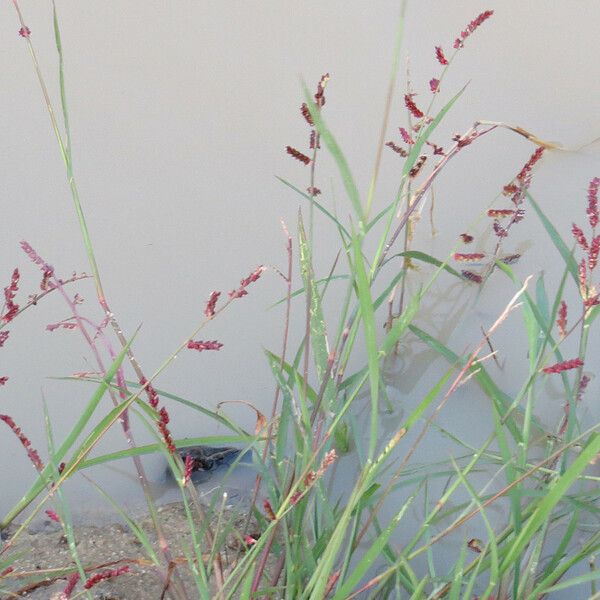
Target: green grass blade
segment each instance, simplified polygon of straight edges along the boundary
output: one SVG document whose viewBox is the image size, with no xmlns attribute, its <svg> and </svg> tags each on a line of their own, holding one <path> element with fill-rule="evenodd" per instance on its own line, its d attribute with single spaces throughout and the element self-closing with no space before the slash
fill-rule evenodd
<svg viewBox="0 0 600 600">
<path fill-rule="evenodd" d="M 577 287 L 579 286 L 578 265 L 574 258 L 571 250 L 569 250 L 558 232 L 528 191 L 526 191 L 526 196 L 540 219 L 545 229 L 562 258 Z"/>
<path fill-rule="evenodd" d="M 370 287 L 370 283 L 363 259 L 359 236 L 355 234 L 352 241 L 354 260 L 356 285 L 364 331 L 367 354 L 371 403 L 371 432 L 368 455 L 369 459 L 373 458 L 377 442 L 380 371 L 380 355 L 378 350 L 374 307 Z"/>
<path fill-rule="evenodd" d="M 549 516 L 556 504 L 560 502 L 571 486 L 581 474 L 590 462 L 600 451 L 600 434 L 592 433 L 588 442 L 579 455 L 548 491 L 546 495 L 540 501 L 537 508 L 524 526 L 506 555 L 501 566 L 502 573 L 512 567 L 515 560 L 529 543 L 532 537 L 542 524 Z"/>
<path fill-rule="evenodd" d="M 95 392 L 92 396 L 76 423 L 67 437 L 57 450 L 55 456 L 55 460 L 60 462 L 75 443 L 77 439 L 90 420 L 98 405 L 111 383 L 122 363 L 137 333 L 137 330 L 134 335 L 124 347 L 112 363 Z M 5 527 L 19 514 L 41 493 L 50 474 L 51 465 L 47 465 L 41 474 L 21 500 L 9 512 L 0 524 L 0 529 Z"/>
<path fill-rule="evenodd" d="M 381 554 L 384 548 L 403 517 L 415 498 L 414 493 L 403 505 L 390 522 L 356 564 L 348 577 L 336 592 L 332 600 L 342 600 L 349 595 L 375 561 Z"/>
</svg>

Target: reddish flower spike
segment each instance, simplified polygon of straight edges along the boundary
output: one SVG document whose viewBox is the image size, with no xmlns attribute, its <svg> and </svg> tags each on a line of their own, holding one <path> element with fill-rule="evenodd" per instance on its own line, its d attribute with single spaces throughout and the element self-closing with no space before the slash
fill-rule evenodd
<svg viewBox="0 0 600 600">
<path fill-rule="evenodd" d="M 126 565 L 125 566 L 119 567 L 115 569 L 105 571 L 96 574 L 89 578 L 84 585 L 84 589 L 88 590 L 90 589 L 102 581 L 111 578 L 117 577 L 126 573 L 130 572 L 130 567 Z"/>
<path fill-rule="evenodd" d="M 190 481 L 194 467 L 194 461 L 193 457 L 188 453 L 185 458 L 184 467 L 184 471 L 183 484 L 186 485 Z"/>
<path fill-rule="evenodd" d="M 567 306 L 566 302 L 562 299 L 558 312 L 558 317 L 556 323 L 558 327 L 560 336 L 562 338 L 566 337 L 567 319 Z"/>
<path fill-rule="evenodd" d="M 207 318 L 211 319 L 215 314 L 216 304 L 222 292 L 217 291 L 213 291 L 210 296 L 205 308 L 204 313 Z"/>
<path fill-rule="evenodd" d="M 593 271 L 596 266 L 598 261 L 598 257 L 600 250 L 600 235 L 593 238 L 589 248 L 588 257 L 588 266 L 590 271 Z"/>
<path fill-rule="evenodd" d="M 464 278 L 472 282 L 477 284 L 481 284 L 483 282 L 483 278 L 479 275 L 471 271 L 464 270 L 460 272 Z"/>
<path fill-rule="evenodd" d="M 30 460 L 34 466 L 39 472 L 43 471 L 44 466 L 38 453 L 31 445 L 30 441 L 10 416 L 6 415 L 0 414 L 0 420 L 5 422 L 6 424 L 13 432 L 17 437 L 25 449 Z"/>
<path fill-rule="evenodd" d="M 598 202 L 598 192 L 600 185 L 600 178 L 596 177 L 590 181 L 588 192 L 588 206 L 586 212 L 588 216 L 590 226 L 593 230 L 597 226 L 599 221 Z"/>
<path fill-rule="evenodd" d="M 432 78 L 429 83 L 431 92 L 435 93 L 439 92 L 439 86 L 440 82 L 437 78 Z"/>
<path fill-rule="evenodd" d="M 301 152 L 290 146 L 286 146 L 286 152 L 294 158 L 299 161 L 307 165 L 311 162 L 310 158 Z"/>
<path fill-rule="evenodd" d="M 454 41 L 453 47 L 456 49 L 463 47 L 464 41 L 479 27 L 488 19 L 493 15 L 494 11 L 488 10 L 481 14 L 467 25 L 466 29 L 462 31 L 459 37 Z"/>
<path fill-rule="evenodd" d="M 567 370 L 569 370 L 581 367 L 584 365 L 583 361 L 579 358 L 574 358 L 576 359 L 566 360 L 544 368 L 543 372 L 547 374 L 557 374 Z"/>
<path fill-rule="evenodd" d="M 417 107 L 410 94 L 405 94 L 404 99 L 406 107 L 413 116 L 418 119 L 422 118 L 425 114 Z"/>
<path fill-rule="evenodd" d="M 427 159 L 427 155 L 420 155 L 417 161 L 409 172 L 409 178 L 413 179 L 417 177 L 417 176 L 421 170 Z"/>
<path fill-rule="evenodd" d="M 472 241 L 473 243 L 474 237 L 471 235 L 466 233 L 462 233 L 461 232 L 460 237 L 464 244 L 470 244 Z"/>
<path fill-rule="evenodd" d="M 449 64 L 447 59 L 446 58 L 442 49 L 439 45 L 435 47 L 435 52 L 436 58 L 441 65 L 445 66 Z"/>
<path fill-rule="evenodd" d="M 245 279 L 241 280 L 240 287 L 236 290 L 230 291 L 228 295 L 232 299 L 236 298 L 240 298 L 247 295 L 246 288 L 252 283 L 258 280 L 262 274 L 266 269 L 265 267 L 261 265 Z"/>
<path fill-rule="evenodd" d="M 581 228 L 574 223 L 573 222 L 571 231 L 576 241 L 581 248 L 587 252 L 589 247 L 587 240 Z"/>
<path fill-rule="evenodd" d="M 414 145 L 414 141 L 406 129 L 400 126 L 399 130 L 402 138 L 405 143 L 410 145 Z"/>
<path fill-rule="evenodd" d="M 266 515 L 267 516 L 269 520 L 274 521 L 277 519 L 275 512 L 274 512 L 270 503 L 269 500 L 265 499 L 263 503 L 263 505 Z"/>
<path fill-rule="evenodd" d="M 482 260 L 486 256 L 482 253 L 454 253 L 454 260 L 458 262 L 477 262 Z"/>
<path fill-rule="evenodd" d="M 144 376 L 140 381 L 140 385 L 145 387 L 146 394 L 148 398 L 149 403 L 155 410 L 158 406 L 159 402 L 159 398 L 157 393 L 153 387 Z"/>
<path fill-rule="evenodd" d="M 217 351 L 221 349 L 224 345 L 215 340 L 209 341 L 196 341 L 190 340 L 187 345 L 187 348 L 190 349 L 199 351 L 210 350 Z"/>
<path fill-rule="evenodd" d="M 401 147 L 397 145 L 392 141 L 390 141 L 385 144 L 385 146 L 390 148 L 396 153 L 403 157 L 407 157 L 408 156 L 408 152 Z"/>
<path fill-rule="evenodd" d="M 544 152 L 544 147 L 538 147 L 525 164 L 517 176 L 517 179 L 522 182 L 525 182 L 527 178 L 530 174 L 534 165 L 540 160 Z"/>
<path fill-rule="evenodd" d="M 510 209 L 489 209 L 487 212 L 488 217 L 495 218 L 505 218 L 513 215 L 514 214 L 514 210 Z"/>
<path fill-rule="evenodd" d="M 13 301 L 19 288 L 18 287 L 20 278 L 20 274 L 17 268 L 15 268 L 12 274 L 10 284 L 4 288 L 5 306 L 5 312 L 2 316 L 2 321 L 5 323 L 12 321 L 17 314 L 20 307 Z"/>
<path fill-rule="evenodd" d="M 308 107 L 306 103 L 301 104 L 301 113 L 304 118 L 306 121 L 311 127 L 314 126 L 314 123 Z"/>
<path fill-rule="evenodd" d="M 80 574 L 76 572 L 68 577 L 66 588 L 65 586 L 62 593 L 61 600 L 70 598 L 73 591 L 80 578 Z"/>
<path fill-rule="evenodd" d="M 497 237 L 504 238 L 508 236 L 508 230 L 504 228 L 500 225 L 498 221 L 493 222 L 493 229 Z"/>
<path fill-rule="evenodd" d="M 45 511 L 45 512 L 50 519 L 55 522 L 60 523 L 60 519 L 56 512 L 50 509 L 49 509 Z"/>
</svg>

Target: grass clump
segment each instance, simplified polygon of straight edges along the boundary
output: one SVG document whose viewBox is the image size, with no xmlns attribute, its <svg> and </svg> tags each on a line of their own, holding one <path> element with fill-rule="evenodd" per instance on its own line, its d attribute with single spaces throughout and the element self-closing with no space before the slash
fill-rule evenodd
<svg viewBox="0 0 600 600">
<path fill-rule="evenodd" d="M 135 334 L 126 336 L 104 292 L 73 170 L 60 29 L 55 9 L 54 31 L 59 60 L 61 121 L 49 96 L 19 4 L 14 1 L 23 37 L 30 51 L 63 161 L 103 318 L 98 324 L 84 314 L 73 288 L 84 274 L 65 279 L 25 240 L 21 248 L 41 272 L 40 291 L 19 306 L 20 271 L 15 269 L 4 292 L 0 345 L 8 341 L 7 325 L 52 292 L 63 297 L 71 316 L 48 327 L 78 330 L 88 345 L 98 372 L 76 376 L 96 386 L 66 438 L 57 443 L 46 414 L 48 454 L 44 461 L 9 414 L 0 416 L 27 452 L 38 473 L 36 481 L 0 523 L 4 530 L 29 508 L 29 513 L 0 548 L 0 588 L 15 596 L 14 581 L 25 579 L 32 590 L 50 575 L 19 572 L 16 544 L 34 517 L 42 511 L 62 526 L 73 563 L 52 576 L 63 585 L 60 598 L 90 596 L 95 585 L 132 576 L 142 564 L 157 576 L 164 598 L 243 598 L 489 598 L 538 599 L 571 587 L 595 591 L 596 569 L 581 573 L 600 545 L 597 527 L 598 479 L 590 469 L 600 451 L 599 423 L 583 423 L 577 415 L 591 377 L 585 370 L 590 329 L 599 313 L 600 295 L 593 283 L 600 249 L 597 177 L 590 180 L 585 227 L 573 224 L 574 246 L 565 242 L 530 193 L 531 182 L 544 153 L 558 148 L 517 126 L 482 120 L 448 140 L 437 139 L 439 126 L 465 90 L 457 91 L 440 107 L 445 74 L 471 37 L 494 13 L 487 10 L 471 21 L 448 48 L 433 47 L 440 71 L 429 82 L 429 101 L 413 95 L 408 81 L 402 101 L 407 115 L 396 139 L 388 140 L 389 114 L 395 92 L 404 18 L 402 11 L 383 123 L 368 192 L 362 197 L 343 152 L 326 123 L 328 74 L 322 75 L 314 92 L 305 87 L 300 112 L 308 127 L 307 149 L 287 145 L 286 153 L 308 171 L 301 186 L 281 179 L 301 203 L 295 235 L 283 224 L 286 239 L 285 308 L 281 348 L 264 352 L 276 384 L 270 415 L 256 409 L 255 431 L 247 431 L 221 413 L 155 387 L 156 379 L 182 351 L 216 352 L 223 344 L 203 337 L 203 328 L 250 293 L 267 269 L 260 264 L 227 293 L 216 291 L 207 296 L 203 319 L 151 374 L 144 371 L 135 357 Z M 490 249 L 470 250 L 475 236 L 465 231 L 446 257 L 439 258 L 414 248 L 414 233 L 424 204 L 441 172 L 468 147 L 501 128 L 511 131 L 531 142 L 531 155 L 500 192 L 492 208 L 482 211 L 494 239 Z M 87 565 L 79 553 L 75 531 L 62 487 L 65 481 L 99 464 L 125 459 L 132 460 L 149 509 L 150 532 L 99 488 L 137 539 L 144 558 L 133 557 L 118 565 Z M 478 291 L 501 283 L 506 305 L 466 352 L 458 351 L 429 331 L 421 315 L 434 286 L 447 278 Z M 204 505 L 191 477 L 200 460 L 188 448 L 200 444 L 237 446 L 236 463 L 251 455 L 256 476 L 248 513 L 240 522 L 219 505 Z M 559 287 L 549 294 L 542 277 L 521 279 L 514 268 L 521 255 L 506 249 L 508 237 L 528 212 L 536 214 L 565 265 Z M 448 362 L 447 369 L 418 400 L 407 403 L 403 417 L 385 389 L 389 369 L 402 354 L 402 345 L 409 337 Z M 515 394 L 503 390 L 488 367 L 498 357 L 491 338 L 513 311 L 522 314 L 527 339 L 528 373 Z M 488 402 L 493 425 L 482 445 L 474 446 L 445 429 L 441 415 L 449 400 L 472 378 Z M 140 457 L 162 451 L 181 492 L 182 513 L 191 534 L 183 546 L 173 546 Z M 197 439 L 178 439 L 169 422 L 176 402 L 226 427 L 231 434 Z M 317 185 L 319 157 L 326 150 L 333 158 L 352 213 L 347 219 L 338 218 Z M 339 252 L 326 273 L 316 273 L 314 220 L 322 217 L 339 238 Z M 374 215 L 383 151 L 395 153 L 401 162 L 395 196 Z M 421 446 L 440 431 L 456 445 L 459 455 L 423 463 L 416 460 Z M 550 380 L 561 386 L 562 414 L 552 426 L 539 419 L 539 402 Z M 304 335 L 296 348 L 289 341 L 293 299 L 304 299 Z M 121 427 L 128 449 L 104 454 L 93 452 L 111 427 Z M 139 419 L 156 439 L 152 445 L 138 445 L 131 426 L 132 419 Z M 343 302 L 335 309 L 335 322 L 326 319 L 331 286 L 344 287 Z M 355 467 L 352 478 L 339 465 L 350 454 Z M 574 286 L 579 301 L 567 305 L 566 286 Z M 469 533 L 472 522 L 478 522 L 484 535 L 477 539 Z M 443 544 L 450 538 L 455 545 L 449 560 Z M 501 519 L 491 515 L 496 506 L 506 510 Z M 396 418 L 390 434 L 382 420 Z M 418 506 L 422 516 L 408 527 Z M 566 352 L 574 339 L 577 354 Z"/>
</svg>

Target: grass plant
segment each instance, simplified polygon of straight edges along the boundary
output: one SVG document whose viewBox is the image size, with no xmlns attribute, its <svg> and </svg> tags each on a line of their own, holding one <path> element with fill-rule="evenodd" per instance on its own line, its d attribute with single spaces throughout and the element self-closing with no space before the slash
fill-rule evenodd
<svg viewBox="0 0 600 600">
<path fill-rule="evenodd" d="M 63 527 L 74 563 L 53 577 L 65 580 L 61 598 L 91 597 L 99 582 L 134 575 L 140 559 L 109 568 L 85 566 L 78 552 L 69 507 L 61 488 L 65 481 L 80 474 L 93 480 L 93 466 L 121 460 L 133 461 L 158 542 L 155 546 L 138 522 L 98 487 L 137 538 L 144 559 L 162 583 L 163 598 L 279 598 L 308 600 L 365 598 L 464 599 L 483 598 L 533 600 L 569 590 L 597 596 L 594 556 L 600 547 L 598 480 L 590 468 L 600 455 L 600 424 L 581 421 L 579 406 L 586 401 L 589 332 L 600 310 L 600 297 L 594 282 L 600 247 L 597 176 L 590 179 L 587 202 L 582 198 L 580 214 L 587 226 L 572 225 L 573 242 L 564 241 L 529 189 L 543 154 L 558 148 L 523 129 L 499 122 L 477 121 L 464 133 L 442 142 L 437 129 L 465 90 L 458 90 L 442 103 L 444 77 L 451 66 L 494 13 L 487 10 L 471 21 L 448 48 L 433 48 L 440 70 L 429 82 L 431 96 L 420 108 L 408 82 L 402 100 L 407 114 L 397 139 L 386 142 L 397 83 L 405 11 L 401 10 L 380 137 L 367 195 L 361 195 L 343 151 L 327 124 L 326 92 L 330 74 L 322 75 L 315 92 L 305 86 L 301 114 L 308 127 L 308 150 L 287 146 L 287 154 L 307 169 L 303 185 L 280 179 L 301 205 L 295 235 L 284 225 L 288 269 L 283 272 L 285 317 L 280 348 L 264 352 L 273 375 L 275 391 L 269 415 L 256 410 L 255 431 L 246 431 L 222 413 L 155 387 L 155 380 L 181 352 L 215 352 L 222 346 L 217 340 L 198 339 L 206 325 L 247 296 L 267 268 L 257 267 L 226 296 L 216 290 L 207 298 L 203 321 L 190 327 L 189 334 L 151 374 L 142 369 L 135 355 L 136 334 L 126 334 L 105 294 L 73 168 L 63 51 L 56 7 L 53 21 L 60 88 L 59 111 L 50 97 L 19 2 L 12 0 L 43 94 L 64 167 L 103 318 L 98 324 L 84 314 L 74 291 L 81 274 L 64 279 L 25 241 L 21 248 L 41 272 L 40 292 L 19 306 L 20 271 L 15 269 L 4 292 L 0 346 L 9 339 L 8 324 L 52 293 L 62 297 L 71 317 L 50 326 L 76 330 L 87 342 L 98 373 L 69 378 L 87 382 L 93 389 L 65 440 L 55 440 L 51 420 L 45 415 L 48 449 L 45 461 L 10 415 L 0 415 L 27 452 L 37 472 L 35 481 L 0 523 L 1 528 L 20 523 L 0 548 L 0 593 L 17 598 L 13 583 L 19 575 L 13 545 L 42 510 Z M 531 142 L 531 156 L 501 191 L 492 208 L 482 211 L 495 240 L 489 251 L 469 251 L 473 236 L 465 232 L 445 257 L 439 258 L 414 248 L 414 232 L 427 197 L 441 172 L 469 146 L 503 128 Z M 191 479 L 191 462 L 177 451 L 198 444 L 236 445 L 252 456 L 256 480 L 245 525 L 233 532 L 240 544 L 235 556 L 225 551 L 225 538 L 233 531 L 222 505 L 204 506 Z M 502 285 L 505 307 L 466 351 L 454 349 L 430 331 L 420 317 L 434 285 L 449 280 L 476 289 Z M 386 393 L 386 373 L 408 337 L 447 361 L 447 369 L 421 399 L 408 403 L 390 435 L 382 425 L 383 412 L 398 409 Z M 179 486 L 193 542 L 181 557 L 168 544 L 141 456 L 162 452 Z M 527 215 L 540 221 L 565 268 L 558 288 L 549 293 L 543 277 L 521 276 L 514 267 L 520 256 L 504 248 L 512 231 Z M 506 393 L 494 379 L 492 336 L 515 311 L 521 315 L 527 336 L 528 372 L 516 394 Z M 487 403 L 494 424 L 483 444 L 476 448 L 444 429 L 444 409 L 460 388 L 472 380 Z M 326 151 L 333 157 L 351 212 L 346 220 L 336 215 L 317 186 L 320 153 Z M 179 440 L 170 428 L 169 411 L 175 409 L 195 411 L 229 429 L 229 434 Z M 323 217 L 339 240 L 339 253 L 327 273 L 316 272 L 313 222 Z M 373 215 L 383 152 L 395 153 L 401 162 L 395 195 L 380 212 Z M 456 444 L 456 454 L 426 464 L 415 460 L 421 445 L 439 430 Z M 540 402 L 550 381 L 560 384 L 564 410 L 557 423 L 549 424 L 539 417 Z M 128 449 L 100 454 L 95 449 L 109 428 L 121 427 Z M 293 304 L 303 301 L 304 337 L 296 348 L 288 338 Z M 340 487 L 338 461 L 350 451 L 357 466 L 350 486 Z M 132 418 L 144 423 L 156 442 L 139 446 L 131 428 Z M 325 319 L 332 286 L 345 289 L 333 322 Z M 440 560 L 446 539 L 455 540 L 450 566 Z M 42 585 L 46 572 L 26 576 L 27 586 Z M 580 302 L 566 305 L 566 290 L 574 285 Z M 474 521 L 484 528 L 481 539 L 468 534 Z M 491 514 L 496 505 L 507 509 L 502 519 Z M 420 505 L 421 522 L 407 527 Z M 546 440 L 540 455 L 538 440 Z"/>
</svg>

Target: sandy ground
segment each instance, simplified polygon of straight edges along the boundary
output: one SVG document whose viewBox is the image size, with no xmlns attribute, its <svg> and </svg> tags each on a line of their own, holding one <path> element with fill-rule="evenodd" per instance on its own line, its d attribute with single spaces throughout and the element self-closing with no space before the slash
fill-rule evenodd
<svg viewBox="0 0 600 600">
<path fill-rule="evenodd" d="M 131 572 L 100 583 L 90 591 L 91 597 L 100 600 L 157 600 L 163 597 L 164 586 L 152 565 L 141 543 L 126 525 L 113 523 L 105 526 L 80 526 L 75 528 L 76 547 L 80 560 L 88 575 L 126 565 L 130 566 Z M 10 555 L 21 555 L 13 565 L 14 571 L 0 579 L 0 598 L 26 598 L 34 600 L 58 600 L 66 584 L 65 573 L 56 570 L 74 567 L 73 559 L 66 539 L 59 524 L 52 523 L 37 531 L 30 531 L 23 534 L 14 542 Z M 182 563 L 177 569 L 191 598 L 198 598 L 198 593 L 183 555 L 192 549 L 190 530 L 182 504 L 176 502 L 159 507 L 159 513 L 166 537 L 175 560 Z M 242 531 L 246 520 L 240 508 L 229 506 L 220 515 L 221 522 L 230 525 L 229 532 L 222 547 L 221 556 L 226 569 L 231 568 L 243 547 L 238 531 Z M 150 518 L 146 515 L 137 519 L 137 523 L 146 531 L 153 547 L 157 548 L 156 538 Z M 79 595 L 84 588 L 79 582 L 71 596 L 84 598 L 89 596 Z M 251 521 L 249 532 L 256 535 L 256 523 Z M 210 518 L 213 527 L 219 518 L 219 514 L 213 514 Z M 196 524 L 201 522 L 197 517 Z"/>
</svg>

